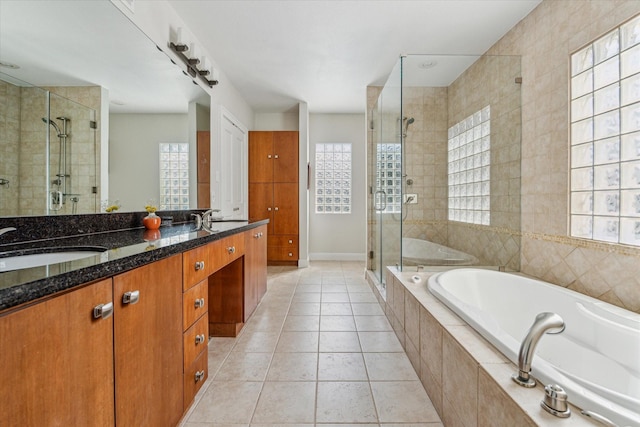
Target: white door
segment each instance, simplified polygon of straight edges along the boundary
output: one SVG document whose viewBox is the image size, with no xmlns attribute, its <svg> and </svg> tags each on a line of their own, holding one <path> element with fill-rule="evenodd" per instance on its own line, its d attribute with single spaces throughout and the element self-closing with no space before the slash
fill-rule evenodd
<svg viewBox="0 0 640 427">
<path fill-rule="evenodd" d="M 220 193 L 222 216 L 229 218 L 247 219 L 246 206 L 246 179 L 247 174 L 246 170 L 247 158 L 247 132 L 234 124 L 229 117 L 223 114 L 221 126 L 222 135 L 221 142 L 221 172 L 220 183 L 221 195 Z"/>
</svg>

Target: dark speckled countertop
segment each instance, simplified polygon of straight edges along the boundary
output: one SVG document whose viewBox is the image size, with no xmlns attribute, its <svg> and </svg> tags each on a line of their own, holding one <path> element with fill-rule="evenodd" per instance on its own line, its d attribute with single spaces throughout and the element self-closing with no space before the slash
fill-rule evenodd
<svg viewBox="0 0 640 427">
<path fill-rule="evenodd" d="M 202 229 L 196 229 L 194 223 L 187 222 L 169 226 L 164 226 L 159 229 L 160 237 L 140 227 L 126 229 L 101 231 L 51 239 L 16 242 L 0 247 L 0 252 L 33 250 L 33 248 L 73 248 L 90 246 L 107 248 L 98 255 L 77 260 L 43 266 L 3 272 L 0 273 L 0 311 L 21 305 L 90 282 L 109 277 L 234 234 L 268 223 L 268 220 L 250 223 L 246 221 L 231 221 L 215 222 L 209 231 Z M 0 220 L 0 226 L 5 226 L 6 222 Z"/>
</svg>

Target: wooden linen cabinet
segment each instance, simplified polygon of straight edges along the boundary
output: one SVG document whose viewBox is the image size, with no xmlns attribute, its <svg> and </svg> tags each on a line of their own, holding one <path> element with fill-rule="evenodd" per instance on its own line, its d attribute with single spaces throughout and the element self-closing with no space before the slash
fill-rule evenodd
<svg viewBox="0 0 640 427">
<path fill-rule="evenodd" d="M 267 261 L 268 265 L 297 265 L 299 249 L 299 182 L 298 155 L 299 133 L 295 131 L 249 131 L 249 221 L 268 219 Z"/>
</svg>

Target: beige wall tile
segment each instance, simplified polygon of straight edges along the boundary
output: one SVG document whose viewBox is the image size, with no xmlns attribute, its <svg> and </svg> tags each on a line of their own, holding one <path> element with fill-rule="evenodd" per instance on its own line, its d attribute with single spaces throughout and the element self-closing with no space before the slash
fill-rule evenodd
<svg viewBox="0 0 640 427">
<path fill-rule="evenodd" d="M 447 407 L 447 402 L 455 403 L 455 406 L 451 408 L 458 416 L 463 425 L 468 426 L 477 426 L 478 397 L 477 393 L 478 387 L 478 365 L 446 331 L 443 335 L 443 401 L 445 417 L 445 425 L 449 425 L 446 420 L 448 412 Z"/>
</svg>

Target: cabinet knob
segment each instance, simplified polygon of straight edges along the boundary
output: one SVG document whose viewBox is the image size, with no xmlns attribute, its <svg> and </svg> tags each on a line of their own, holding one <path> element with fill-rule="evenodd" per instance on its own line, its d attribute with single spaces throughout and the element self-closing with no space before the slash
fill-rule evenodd
<svg viewBox="0 0 640 427">
<path fill-rule="evenodd" d="M 229 254 L 234 254 L 236 250 L 235 246 L 230 246 L 232 247 L 228 247 L 227 250 Z"/>
<path fill-rule="evenodd" d="M 260 238 L 260 233 L 256 233 L 254 236 L 255 239 L 256 237 L 256 239 Z"/>
<path fill-rule="evenodd" d="M 267 157 L 269 158 L 267 159 L 271 159 L 272 157 L 273 156 L 269 154 Z"/>
<path fill-rule="evenodd" d="M 277 155 L 274 156 L 276 160 L 277 159 L 280 157 Z"/>
<path fill-rule="evenodd" d="M 195 340 L 195 344 L 197 345 L 201 344 L 205 342 L 205 335 L 203 334 L 199 335 L 196 335 Z"/>
<path fill-rule="evenodd" d="M 291 257 L 294 255 L 292 253 L 288 253 L 288 256 Z"/>
<path fill-rule="evenodd" d="M 201 308 L 205 306 L 205 300 L 204 298 L 200 298 L 195 300 L 194 305 L 196 309 Z"/>
<path fill-rule="evenodd" d="M 277 211 L 280 209 L 277 207 L 275 207 L 274 210 Z"/>
<path fill-rule="evenodd" d="M 100 304 L 94 307 L 93 310 L 93 316 L 96 320 L 100 318 L 105 319 L 109 317 L 113 314 L 113 304 L 114 303 L 110 302 L 105 304 Z"/>
<path fill-rule="evenodd" d="M 140 294 L 138 290 L 134 291 L 125 292 L 123 295 L 122 300 L 123 304 L 136 304 L 139 300 Z"/>
<path fill-rule="evenodd" d="M 268 211 L 270 212 L 272 209 L 271 207 L 268 207 L 267 210 Z"/>
<path fill-rule="evenodd" d="M 195 271 L 198 271 L 204 269 L 205 265 L 205 262 L 203 261 L 196 261 L 194 265 Z"/>
<path fill-rule="evenodd" d="M 205 375 L 205 371 L 203 370 L 199 371 L 198 370 L 195 374 L 195 381 L 196 383 L 203 380 Z"/>
<path fill-rule="evenodd" d="M 290 244 L 293 244 L 293 241 L 291 239 L 287 242 Z"/>
</svg>

